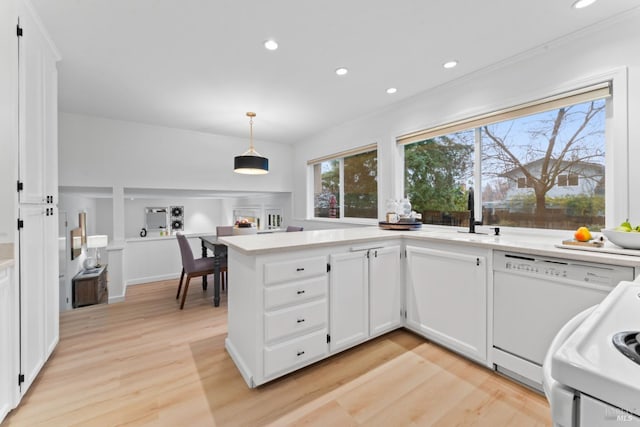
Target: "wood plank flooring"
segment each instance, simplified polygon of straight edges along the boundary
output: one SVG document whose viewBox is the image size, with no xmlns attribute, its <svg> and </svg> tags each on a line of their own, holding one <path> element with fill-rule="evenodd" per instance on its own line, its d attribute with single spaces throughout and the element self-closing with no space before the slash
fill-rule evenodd
<svg viewBox="0 0 640 427">
<path fill-rule="evenodd" d="M 547 402 L 543 397 L 405 330 L 396 331 L 255 389 L 247 387 L 224 348 L 226 333 L 226 294 L 218 308 L 212 306 L 211 290 L 204 294 L 197 279 L 192 285 L 183 311 L 175 299 L 177 280 L 172 280 L 129 287 L 125 303 L 87 307 L 62 314 L 59 345 L 31 389 L 2 426 L 278 426 L 293 425 L 346 426 L 547 426 L 551 424 Z"/>
</svg>

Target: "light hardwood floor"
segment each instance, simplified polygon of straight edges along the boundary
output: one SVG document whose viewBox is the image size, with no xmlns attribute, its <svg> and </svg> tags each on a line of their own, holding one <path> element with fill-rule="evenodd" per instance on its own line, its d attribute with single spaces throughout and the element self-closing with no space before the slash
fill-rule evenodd
<svg viewBox="0 0 640 427">
<path fill-rule="evenodd" d="M 192 285 L 183 311 L 179 310 L 175 295 L 177 281 L 173 280 L 129 287 L 125 303 L 87 307 L 61 315 L 60 344 L 23 401 L 2 424 L 9 426 L 154 426 L 315 425 L 335 427 L 357 425 L 388 426 L 550 426 L 549 407 L 543 397 L 405 330 L 396 331 L 255 389 L 247 387 L 224 348 L 226 333 L 226 298 L 224 294 L 219 308 L 212 307 L 210 291 L 204 295 L 197 279 Z"/>
</svg>

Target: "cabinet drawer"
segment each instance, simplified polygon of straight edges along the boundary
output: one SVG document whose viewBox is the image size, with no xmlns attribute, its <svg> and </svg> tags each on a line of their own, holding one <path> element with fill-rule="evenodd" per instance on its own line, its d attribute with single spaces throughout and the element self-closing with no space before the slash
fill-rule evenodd
<svg viewBox="0 0 640 427">
<path fill-rule="evenodd" d="M 307 361 L 324 355 L 327 351 L 326 337 L 327 333 L 326 329 L 315 332 L 286 342 L 275 346 L 268 346 L 264 348 L 264 376 L 268 377 L 277 373 L 291 369 Z"/>
<path fill-rule="evenodd" d="M 314 298 L 326 295 L 327 283 L 326 275 L 302 281 L 298 281 L 277 286 L 270 287 L 265 289 L 264 305 L 267 310 L 276 307 L 292 304 L 297 304 Z"/>
<path fill-rule="evenodd" d="M 301 279 L 326 274 L 327 264 L 326 257 L 322 256 L 307 258 L 281 262 L 267 263 L 264 266 L 264 284 L 268 285 L 288 281 Z"/>
<path fill-rule="evenodd" d="M 325 326 L 327 322 L 327 306 L 326 299 L 314 302 L 300 305 L 272 312 L 265 313 L 265 342 L 272 341 L 284 337 L 295 334 L 303 333 L 312 329 Z"/>
</svg>

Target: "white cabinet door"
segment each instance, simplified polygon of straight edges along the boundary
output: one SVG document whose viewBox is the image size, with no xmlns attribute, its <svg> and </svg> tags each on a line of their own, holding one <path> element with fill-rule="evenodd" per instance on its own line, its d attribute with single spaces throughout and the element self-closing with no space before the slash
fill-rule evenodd
<svg viewBox="0 0 640 427">
<path fill-rule="evenodd" d="M 24 185 L 19 195 L 19 203 L 55 203 L 57 194 L 57 79 L 56 60 L 38 26 L 35 21 L 26 10 L 22 10 L 19 19 L 20 26 L 23 30 L 23 35 L 18 37 L 19 93 L 19 180 Z"/>
<path fill-rule="evenodd" d="M 487 356 L 486 338 L 487 334 L 487 266 L 486 256 L 407 246 L 407 325 L 412 329 L 437 342 L 477 360 L 485 361 Z"/>
<path fill-rule="evenodd" d="M 360 251 L 330 255 L 330 280 L 329 291 L 330 295 L 329 310 L 330 334 L 330 351 L 332 352 L 349 347 L 363 341 L 369 336 L 368 323 L 368 266 L 367 251 Z"/>
<path fill-rule="evenodd" d="M 393 246 L 385 248 L 369 250 L 369 305 L 370 335 L 377 335 L 400 326 L 401 320 L 401 286 L 402 274 L 400 266 L 400 246 Z"/>
<path fill-rule="evenodd" d="M 50 57 L 44 68 L 45 73 L 44 77 L 45 81 L 44 100 L 45 115 L 43 119 L 44 123 L 45 138 L 44 179 L 44 195 L 49 197 L 49 204 L 58 204 L 58 143 L 57 139 L 58 131 L 58 76 L 56 62 Z"/>
<path fill-rule="evenodd" d="M 57 344 L 59 339 L 59 271 L 58 230 L 58 211 L 56 207 L 45 208 L 49 210 L 49 214 L 45 213 L 43 244 L 44 250 L 44 272 L 43 285 L 45 313 L 45 359 L 47 359 Z"/>
<path fill-rule="evenodd" d="M 13 406 L 13 397 L 16 391 L 17 377 L 18 369 L 15 367 L 13 350 L 16 350 L 16 342 L 13 337 L 18 328 L 15 313 L 14 283 L 12 277 L 12 267 L 8 268 L 0 269 L 0 374 L 0 424 Z"/>
<path fill-rule="evenodd" d="M 20 218 L 24 221 L 24 226 L 20 232 L 20 296 L 21 322 L 20 327 L 21 345 L 20 358 L 21 372 L 24 376 L 24 382 L 21 386 L 21 393 L 24 394 L 28 389 L 43 365 L 45 360 L 45 325 L 47 312 L 46 301 L 45 258 L 46 246 L 43 239 L 45 232 L 45 207 L 35 205 L 33 206 L 21 206 L 20 211 Z"/>
</svg>

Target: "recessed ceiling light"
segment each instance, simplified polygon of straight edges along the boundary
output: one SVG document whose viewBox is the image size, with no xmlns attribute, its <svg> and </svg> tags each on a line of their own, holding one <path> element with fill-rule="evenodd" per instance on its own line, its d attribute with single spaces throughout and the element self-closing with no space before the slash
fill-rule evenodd
<svg viewBox="0 0 640 427">
<path fill-rule="evenodd" d="M 580 9 L 585 8 L 593 4 L 597 0 L 577 0 L 573 3 L 572 7 L 576 9 Z"/>
<path fill-rule="evenodd" d="M 458 61 L 456 60 L 452 60 L 443 64 L 443 67 L 449 69 L 456 67 L 458 65 Z"/>
<path fill-rule="evenodd" d="M 335 73 L 339 76 L 342 76 L 347 74 L 349 69 L 342 67 L 335 69 Z"/>
<path fill-rule="evenodd" d="M 278 47 L 278 43 L 274 40 L 273 40 L 269 39 L 271 40 L 266 40 L 264 43 L 264 47 L 268 50 L 276 50 Z"/>
<path fill-rule="evenodd" d="M 388 94 L 393 94 L 397 92 L 397 89 L 395 87 L 391 87 L 386 90 L 387 95 Z"/>
</svg>

